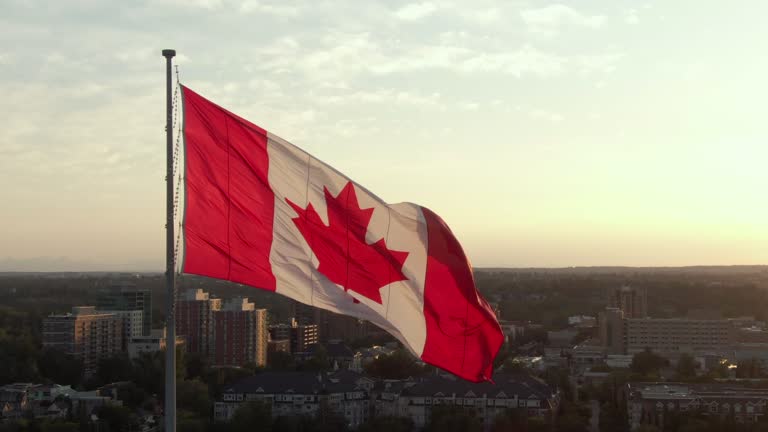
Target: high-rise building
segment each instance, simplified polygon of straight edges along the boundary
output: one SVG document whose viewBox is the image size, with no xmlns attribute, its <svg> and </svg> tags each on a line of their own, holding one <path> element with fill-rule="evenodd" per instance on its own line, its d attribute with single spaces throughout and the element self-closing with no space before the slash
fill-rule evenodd
<svg viewBox="0 0 768 432">
<path fill-rule="evenodd" d="M 307 352 L 309 347 L 310 346 L 319 342 L 319 335 L 318 326 L 315 324 L 306 324 L 302 325 L 294 320 L 290 330 L 290 347 L 292 353 L 298 353 Z"/>
<path fill-rule="evenodd" d="M 294 320 L 300 325 L 317 324 L 318 338 L 320 342 L 326 342 L 332 340 L 351 340 L 363 338 L 367 336 L 371 327 L 375 327 L 367 322 L 350 316 L 339 314 L 302 303 L 297 301 L 293 301 L 291 311 Z"/>
<path fill-rule="evenodd" d="M 621 287 L 609 289 L 607 295 L 608 307 L 620 309 L 623 313 L 625 318 L 645 318 L 648 316 L 647 305 L 647 289 L 627 286 L 621 286 Z"/>
<path fill-rule="evenodd" d="M 79 306 L 73 307 L 71 313 L 50 315 L 43 320 L 43 344 L 44 348 L 56 349 L 74 356 L 82 361 L 85 375 L 90 375 L 95 372 L 100 359 L 114 355 L 122 350 L 123 319 L 113 313 L 97 312 L 93 306 Z"/>
<path fill-rule="evenodd" d="M 134 338 L 143 336 L 143 310 L 129 310 L 121 311 L 99 310 L 99 312 L 107 313 L 111 313 L 121 318 L 122 322 L 122 337 L 123 343 L 122 350 L 126 352 L 127 348 L 128 341 Z"/>
<path fill-rule="evenodd" d="M 624 342 L 624 314 L 621 309 L 610 307 L 599 313 L 598 319 L 599 323 L 600 338 L 601 344 L 607 354 L 624 354 L 625 349 Z"/>
<path fill-rule="evenodd" d="M 268 334 L 267 323 L 267 313 L 265 309 L 256 309 L 254 303 L 249 302 L 247 298 L 237 297 L 226 301 L 221 309 L 213 312 L 214 344 L 213 364 L 218 365 L 241 366 L 247 363 L 254 363 L 259 366 L 266 366 Z"/>
<path fill-rule="evenodd" d="M 149 336 L 151 332 L 152 318 L 152 306 L 151 289 L 138 287 L 134 284 L 126 282 L 120 282 L 100 291 L 97 296 L 96 305 L 96 310 L 107 311 L 131 311 L 138 310 L 142 311 L 142 335 Z"/>
<path fill-rule="evenodd" d="M 187 352 L 199 354 L 209 359 L 213 359 L 214 351 L 214 337 L 213 316 L 214 312 L 221 309 L 221 299 L 213 298 L 201 289 L 185 291 L 176 302 L 176 331 L 178 335 L 185 337 Z"/>
</svg>

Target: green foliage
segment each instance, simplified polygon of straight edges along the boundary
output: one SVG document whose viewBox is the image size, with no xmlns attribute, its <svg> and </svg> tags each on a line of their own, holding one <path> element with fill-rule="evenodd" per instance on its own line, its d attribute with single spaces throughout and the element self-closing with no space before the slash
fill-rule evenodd
<svg viewBox="0 0 768 432">
<path fill-rule="evenodd" d="M 384 416 L 380 416 L 370 419 L 358 427 L 358 432 L 411 432 L 413 429 L 413 423 L 411 419 L 406 417 Z"/>
<path fill-rule="evenodd" d="M 207 432 L 208 428 L 208 424 L 207 417 L 201 417 L 192 412 L 181 409 L 179 409 L 177 413 L 177 430 L 181 432 Z"/>
<path fill-rule="evenodd" d="M 323 371 L 331 369 L 331 364 L 328 356 L 327 349 L 321 344 L 316 344 L 314 348 L 314 353 L 312 357 L 299 366 L 299 370 L 318 371 Z"/>
<path fill-rule="evenodd" d="M 290 353 L 286 352 L 278 351 L 268 353 L 268 357 L 267 362 L 268 368 L 273 370 L 282 371 L 294 370 L 296 367 L 293 357 Z"/>
<path fill-rule="evenodd" d="M 41 356 L 37 359 L 37 366 L 40 374 L 54 383 L 66 385 L 76 386 L 80 384 L 83 378 L 83 362 L 75 357 L 54 349 L 48 349 L 43 351 Z"/>
<path fill-rule="evenodd" d="M 97 365 L 96 377 L 98 378 L 101 385 L 124 381 L 129 381 L 134 378 L 133 363 L 126 353 L 118 353 L 112 356 L 100 359 Z"/>
<path fill-rule="evenodd" d="M 433 407 L 429 423 L 424 427 L 424 432 L 479 432 L 483 430 L 482 419 L 475 415 L 474 411 L 465 409 L 459 406 L 451 405 L 438 405 Z"/>
<path fill-rule="evenodd" d="M 142 406 L 147 399 L 147 395 L 144 389 L 139 387 L 134 382 L 128 382 L 119 386 L 117 390 L 117 399 L 122 401 L 123 405 L 130 408 L 135 409 Z"/>
<path fill-rule="evenodd" d="M 198 353 L 185 353 L 185 360 L 186 378 L 189 379 L 199 378 L 203 379 L 207 376 L 209 369 L 209 362 L 206 357 Z"/>
<path fill-rule="evenodd" d="M 130 430 L 131 426 L 136 424 L 135 418 L 133 418 L 131 410 L 126 407 L 114 405 L 103 405 L 105 406 L 98 407 L 95 412 L 99 419 L 99 421 L 107 425 L 110 432 L 125 431 Z"/>
<path fill-rule="evenodd" d="M 211 401 L 209 396 L 208 387 L 205 383 L 195 379 L 196 380 L 188 380 L 177 382 L 177 403 L 179 408 L 186 410 L 203 418 L 209 418 L 211 413 Z"/>
<path fill-rule="evenodd" d="M 424 369 L 416 363 L 415 358 L 408 352 L 403 349 L 399 349 L 388 355 L 380 355 L 380 356 L 364 366 L 366 372 L 375 377 L 386 379 L 403 379 L 423 375 Z"/>
<path fill-rule="evenodd" d="M 694 358 L 690 355 L 686 353 L 680 355 L 676 368 L 676 372 L 678 377 L 682 380 L 686 380 L 692 378 L 696 376 L 696 369 L 697 365 Z"/>
<path fill-rule="evenodd" d="M 667 365 L 667 360 L 664 358 L 652 352 L 650 349 L 646 348 L 644 351 L 636 353 L 633 358 L 630 368 L 633 372 L 646 377 L 658 376 L 660 369 Z"/>
</svg>

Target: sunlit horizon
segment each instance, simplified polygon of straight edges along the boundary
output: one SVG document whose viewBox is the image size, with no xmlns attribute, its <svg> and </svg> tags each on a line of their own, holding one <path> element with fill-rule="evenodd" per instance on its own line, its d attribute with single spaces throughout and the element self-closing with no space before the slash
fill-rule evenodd
<svg viewBox="0 0 768 432">
<path fill-rule="evenodd" d="M 450 224 L 475 267 L 527 267 L 750 265 L 768 264 L 768 145 L 768 128 L 762 105 L 768 95 L 768 61 L 751 42 L 768 39 L 763 20 L 768 4 L 752 0 L 738 6 L 711 0 L 688 5 L 649 1 L 529 2 L 370 2 L 364 6 L 348 1 L 275 3 L 227 0 L 150 0 L 132 3 L 10 1 L 4 8 L 0 49 L 0 184 L 0 271 L 160 271 L 164 265 L 165 160 L 163 48 L 176 48 L 181 81 L 204 96 L 312 153 L 392 204 L 406 200 L 432 209 Z"/>
</svg>

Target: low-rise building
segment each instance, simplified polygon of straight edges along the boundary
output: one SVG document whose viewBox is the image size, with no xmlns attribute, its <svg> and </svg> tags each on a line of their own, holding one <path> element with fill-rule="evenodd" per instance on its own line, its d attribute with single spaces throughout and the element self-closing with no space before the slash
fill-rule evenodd
<svg viewBox="0 0 768 432">
<path fill-rule="evenodd" d="M 388 401 L 382 404 L 381 410 L 412 419 L 416 429 L 421 429 L 429 422 L 433 407 L 444 405 L 459 406 L 471 411 L 476 416 L 481 418 L 485 428 L 489 428 L 497 416 L 509 408 L 517 408 L 524 409 L 528 416 L 540 417 L 549 420 L 559 407 L 560 397 L 558 392 L 539 379 L 526 374 L 515 374 L 495 373 L 493 382 L 473 383 L 449 375 L 433 375 L 415 383 L 404 386 L 396 397 L 390 397 Z"/>
<path fill-rule="evenodd" d="M 715 417 L 730 417 L 741 423 L 754 423 L 765 417 L 768 404 L 768 389 L 758 389 L 737 385 L 721 383 L 713 384 L 665 383 L 653 383 L 640 382 L 627 384 L 627 409 L 630 428 L 636 430 L 643 424 L 664 425 L 664 415 L 671 412 L 697 414 Z"/>
<path fill-rule="evenodd" d="M 326 406 L 346 419 L 349 427 L 355 428 L 366 421 L 371 413 L 371 392 L 375 381 L 360 374 L 344 370 L 331 373 L 302 371 L 298 372 L 265 372 L 239 381 L 224 389 L 221 400 L 214 404 L 214 421 L 229 421 L 242 404 L 249 402 L 262 402 L 268 405 L 273 417 L 288 416 L 316 415 L 322 406 Z"/>
<path fill-rule="evenodd" d="M 625 339 L 626 354 L 634 354 L 645 350 L 649 348 L 655 352 L 673 360 L 678 358 L 681 353 L 712 352 L 726 352 L 734 346 L 734 327 L 728 320 L 675 318 L 669 319 L 651 319 L 631 318 L 624 320 L 625 326 Z"/>
<path fill-rule="evenodd" d="M 135 336 L 128 341 L 127 350 L 130 358 L 137 358 L 143 353 L 150 353 L 165 350 L 166 346 L 166 328 L 160 329 L 153 329 L 148 337 L 143 335 Z M 176 347 L 186 344 L 183 336 L 176 336 Z"/>
</svg>

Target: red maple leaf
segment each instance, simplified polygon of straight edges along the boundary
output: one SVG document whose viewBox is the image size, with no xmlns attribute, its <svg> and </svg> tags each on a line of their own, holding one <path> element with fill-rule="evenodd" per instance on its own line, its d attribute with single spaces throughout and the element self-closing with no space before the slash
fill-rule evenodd
<svg viewBox="0 0 768 432">
<path fill-rule="evenodd" d="M 332 282 L 381 304 L 382 300 L 379 289 L 391 283 L 408 279 L 402 272 L 402 267 L 409 253 L 388 249 L 383 238 L 372 244 L 367 244 L 365 238 L 369 222 L 373 213 L 373 208 L 360 209 L 353 183 L 348 182 L 336 198 L 324 186 L 324 193 L 327 206 L 329 226 L 325 225 L 310 202 L 305 210 L 286 198 L 286 202 L 297 212 L 298 216 L 292 219 L 319 261 L 318 271 L 324 275 Z"/>
</svg>

